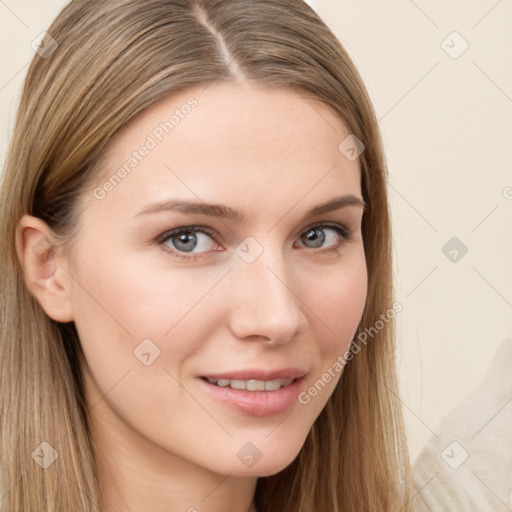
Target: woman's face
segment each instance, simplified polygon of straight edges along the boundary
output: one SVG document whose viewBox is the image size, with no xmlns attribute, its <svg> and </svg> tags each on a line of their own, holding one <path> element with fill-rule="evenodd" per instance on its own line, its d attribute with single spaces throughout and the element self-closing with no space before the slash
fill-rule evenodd
<svg viewBox="0 0 512 512">
<path fill-rule="evenodd" d="M 189 89 L 158 102 L 129 123 L 107 149 L 95 189 L 84 197 L 80 232 L 64 265 L 69 271 L 69 299 L 84 353 L 85 386 L 94 426 L 111 440 L 104 453 L 117 444 L 141 460 L 167 467 L 177 460 L 232 476 L 264 476 L 278 472 L 293 461 L 340 378 L 339 360 L 354 337 L 366 300 L 367 274 L 361 229 L 362 202 L 359 161 L 346 157 L 338 147 L 350 132 L 328 107 L 288 89 L 267 89 L 244 82 Z M 336 208 L 307 213 L 348 195 Z"/>
</svg>

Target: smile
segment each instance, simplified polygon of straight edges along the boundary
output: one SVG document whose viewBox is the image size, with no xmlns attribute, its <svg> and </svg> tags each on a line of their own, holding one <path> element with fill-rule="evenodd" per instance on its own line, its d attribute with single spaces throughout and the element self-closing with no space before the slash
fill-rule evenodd
<svg viewBox="0 0 512 512">
<path fill-rule="evenodd" d="M 275 391 L 288 386 L 295 380 L 289 378 L 285 379 L 281 378 L 272 380 L 258 380 L 252 379 L 248 380 L 230 379 L 217 379 L 207 378 L 206 380 L 211 384 L 221 387 L 228 387 L 239 390 L 258 391 Z"/>
</svg>

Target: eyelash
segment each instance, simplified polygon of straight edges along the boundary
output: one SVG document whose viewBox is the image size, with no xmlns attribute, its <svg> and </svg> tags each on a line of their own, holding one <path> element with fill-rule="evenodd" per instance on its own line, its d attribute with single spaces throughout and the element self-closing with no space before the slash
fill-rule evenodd
<svg viewBox="0 0 512 512">
<path fill-rule="evenodd" d="M 183 233 L 198 232 L 206 234 L 211 237 L 214 241 L 218 243 L 215 239 L 215 233 L 212 229 L 202 226 L 189 226 L 167 231 L 157 237 L 155 242 L 161 245 L 173 238 Z M 317 223 L 308 227 L 300 234 L 304 234 L 313 229 L 320 227 L 334 230 L 344 240 L 337 245 L 322 250 L 320 249 L 315 252 L 328 253 L 334 251 L 338 252 L 338 249 L 342 244 L 351 240 L 351 233 L 347 228 L 341 225 L 328 223 Z M 204 257 L 206 253 L 189 253 L 193 256 L 186 255 L 187 253 L 178 251 L 169 247 L 163 250 L 170 253 L 177 258 L 184 260 L 192 261 Z"/>
</svg>

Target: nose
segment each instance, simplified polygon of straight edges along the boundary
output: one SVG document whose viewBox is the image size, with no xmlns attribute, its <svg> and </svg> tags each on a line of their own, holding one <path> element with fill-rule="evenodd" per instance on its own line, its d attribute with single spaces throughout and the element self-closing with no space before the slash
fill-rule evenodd
<svg viewBox="0 0 512 512">
<path fill-rule="evenodd" d="M 291 278 L 292 271 L 283 260 L 281 252 L 277 249 L 273 250 L 266 248 L 258 258 L 250 264 L 239 258 L 230 276 L 230 287 L 229 291 L 232 307 L 230 314 L 230 328 L 234 335 L 240 339 L 263 340 L 270 344 L 279 345 L 288 342 L 306 327 L 307 319 L 303 310 L 305 306 L 301 298 L 298 283 Z"/>
</svg>

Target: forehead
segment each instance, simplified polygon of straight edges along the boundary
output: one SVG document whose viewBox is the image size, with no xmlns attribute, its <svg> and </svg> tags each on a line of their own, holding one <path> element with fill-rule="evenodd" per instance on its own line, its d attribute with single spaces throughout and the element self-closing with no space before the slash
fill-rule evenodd
<svg viewBox="0 0 512 512">
<path fill-rule="evenodd" d="M 285 206 L 303 201 L 305 210 L 317 199 L 324 200 L 345 193 L 360 195 L 360 170 L 358 160 L 350 161 L 337 147 L 350 134 L 342 120 L 330 107 L 290 88 L 270 88 L 246 82 L 217 84 L 192 88 L 167 97 L 148 108 L 131 121 L 113 140 L 103 158 L 101 168 L 102 176 L 97 184 L 107 190 L 101 205 L 134 214 L 150 202 L 162 201 L 172 196 L 205 201 L 230 203 L 243 209 L 244 202 L 262 211 L 262 206 L 273 204 Z"/>
</svg>

